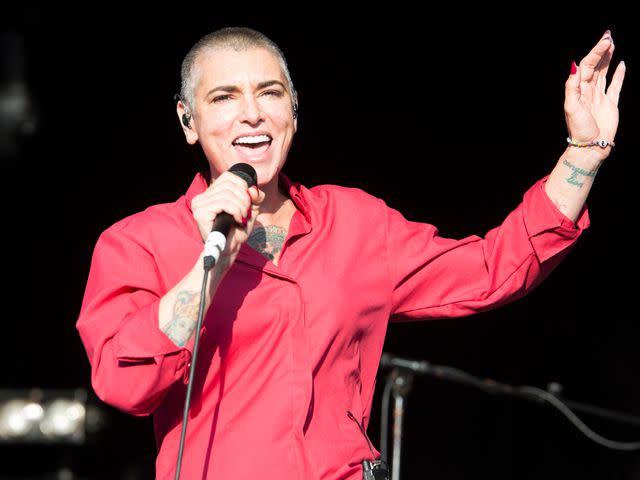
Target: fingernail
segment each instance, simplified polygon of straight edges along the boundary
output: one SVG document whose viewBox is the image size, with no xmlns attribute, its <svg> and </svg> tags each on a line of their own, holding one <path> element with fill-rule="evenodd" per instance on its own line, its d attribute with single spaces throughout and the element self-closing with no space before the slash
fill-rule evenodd
<svg viewBox="0 0 640 480">
<path fill-rule="evenodd" d="M 571 68 L 571 75 L 573 75 L 577 73 L 577 67 L 575 61 L 572 61 Z"/>
</svg>

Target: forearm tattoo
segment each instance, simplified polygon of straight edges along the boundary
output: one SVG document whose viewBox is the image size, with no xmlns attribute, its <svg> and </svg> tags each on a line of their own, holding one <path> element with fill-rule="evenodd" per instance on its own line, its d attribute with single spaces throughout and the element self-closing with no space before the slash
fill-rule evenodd
<svg viewBox="0 0 640 480">
<path fill-rule="evenodd" d="M 287 229 L 277 226 L 268 226 L 264 227 L 260 226 L 253 229 L 247 243 L 254 249 L 260 253 L 269 260 L 273 261 L 274 259 L 282 249 L 287 233 Z"/>
<path fill-rule="evenodd" d="M 161 330 L 178 346 L 183 347 L 192 335 L 197 323 L 197 318 L 201 296 L 199 292 L 183 291 L 178 293 L 173 311 L 172 320 Z"/>
<path fill-rule="evenodd" d="M 572 171 L 571 175 L 566 179 L 568 183 L 575 185 L 579 188 L 583 186 L 583 182 L 578 181 L 578 175 L 581 175 L 589 177 L 595 177 L 597 170 L 585 170 L 575 166 L 566 160 L 563 160 L 563 164 L 571 169 Z"/>
</svg>

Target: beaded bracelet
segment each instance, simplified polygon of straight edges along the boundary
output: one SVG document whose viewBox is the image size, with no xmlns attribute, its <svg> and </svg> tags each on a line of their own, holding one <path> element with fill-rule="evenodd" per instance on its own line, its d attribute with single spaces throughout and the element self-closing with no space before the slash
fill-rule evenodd
<svg viewBox="0 0 640 480">
<path fill-rule="evenodd" d="M 615 145 L 614 141 L 601 140 L 585 143 L 579 143 L 573 140 L 569 137 L 567 137 L 567 143 L 573 146 L 581 148 L 585 147 L 598 146 L 602 148 L 606 148 L 608 146 L 614 147 Z"/>
</svg>

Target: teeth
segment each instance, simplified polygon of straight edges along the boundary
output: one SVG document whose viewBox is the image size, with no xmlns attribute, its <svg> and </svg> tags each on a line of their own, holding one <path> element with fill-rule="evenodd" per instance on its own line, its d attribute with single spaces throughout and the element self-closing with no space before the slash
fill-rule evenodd
<svg viewBox="0 0 640 480">
<path fill-rule="evenodd" d="M 265 135 L 257 135 L 255 136 L 250 136 L 238 138 L 234 143 L 239 144 L 254 144 L 266 142 L 270 141 L 271 139 L 269 136 Z"/>
</svg>

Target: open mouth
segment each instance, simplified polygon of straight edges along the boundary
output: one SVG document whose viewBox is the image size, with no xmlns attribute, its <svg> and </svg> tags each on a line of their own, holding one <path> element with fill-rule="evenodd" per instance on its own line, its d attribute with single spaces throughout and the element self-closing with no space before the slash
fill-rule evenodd
<svg viewBox="0 0 640 480">
<path fill-rule="evenodd" d="M 272 137 L 268 135 L 262 134 L 261 135 L 243 136 L 239 137 L 232 142 L 235 147 L 239 147 L 245 149 L 257 150 L 264 149 L 268 148 L 272 141 Z"/>
</svg>

